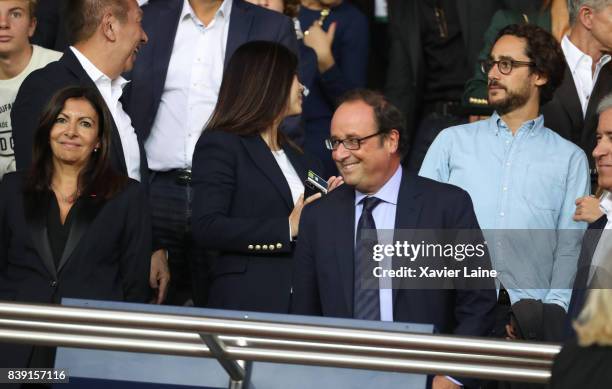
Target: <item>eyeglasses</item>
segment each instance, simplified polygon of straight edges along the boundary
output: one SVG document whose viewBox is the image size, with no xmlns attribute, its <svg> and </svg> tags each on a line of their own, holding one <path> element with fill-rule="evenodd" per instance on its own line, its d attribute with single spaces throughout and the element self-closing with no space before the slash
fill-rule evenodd
<svg viewBox="0 0 612 389">
<path fill-rule="evenodd" d="M 326 139 L 325 142 L 326 148 L 333 151 L 337 150 L 341 142 L 346 150 L 356 150 L 360 149 L 361 143 L 366 140 L 381 134 L 381 130 L 375 133 L 365 137 L 359 138 L 349 138 L 342 140 L 336 139 L 330 138 L 332 139 Z"/>
<path fill-rule="evenodd" d="M 535 66 L 535 62 L 518 61 L 507 59 L 497 60 L 499 61 L 487 60 L 480 61 L 481 69 L 483 73 L 488 74 L 495 64 L 497 65 L 499 70 L 501 74 L 505 75 L 509 75 L 512 71 L 514 67 L 529 66 Z"/>
</svg>

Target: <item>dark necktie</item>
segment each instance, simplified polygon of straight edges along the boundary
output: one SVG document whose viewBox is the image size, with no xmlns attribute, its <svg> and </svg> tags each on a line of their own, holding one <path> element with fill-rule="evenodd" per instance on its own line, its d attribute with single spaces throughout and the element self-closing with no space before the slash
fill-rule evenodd
<svg viewBox="0 0 612 389">
<path fill-rule="evenodd" d="M 354 318 L 368 320 L 380 320 L 380 299 L 377 279 L 373 279 L 372 271 L 376 265 L 373 259 L 373 246 L 377 243 L 377 239 L 373 237 L 370 233 L 365 233 L 366 230 L 375 230 L 376 227 L 372 212 L 374 208 L 383 201 L 374 197 L 367 197 L 362 200 L 363 208 L 357 227 L 356 236 L 355 261 L 354 284 Z"/>
</svg>

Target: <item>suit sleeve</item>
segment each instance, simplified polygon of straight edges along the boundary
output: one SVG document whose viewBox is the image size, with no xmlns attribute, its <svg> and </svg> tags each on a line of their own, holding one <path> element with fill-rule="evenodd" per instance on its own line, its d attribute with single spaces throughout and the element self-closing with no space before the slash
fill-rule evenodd
<svg viewBox="0 0 612 389">
<path fill-rule="evenodd" d="M 300 236 L 297 243 L 294 255 L 293 280 L 293 290 L 291 312 L 295 314 L 320 316 L 322 313 L 316 272 L 315 251 L 315 220 L 314 209 L 308 204 L 303 211 L 300 222 Z"/>
<path fill-rule="evenodd" d="M 282 24 L 282 26 L 279 31 L 279 35 L 277 39 L 278 43 L 282 44 L 288 48 L 297 56 L 299 56 L 299 47 L 295 30 L 292 20 L 289 18 L 285 18 L 286 22 Z"/>
<path fill-rule="evenodd" d="M 352 18 L 348 26 L 341 26 L 339 21 L 337 27 L 335 39 L 340 41 L 332 46 L 335 63 L 331 68 L 321 74 L 320 78 L 323 91 L 330 103 L 335 106 L 337 101 L 347 92 L 354 89 L 365 87 L 367 79 L 367 71 L 369 39 L 369 29 L 366 17 L 360 14 Z"/>
<path fill-rule="evenodd" d="M 586 156 L 583 151 L 576 148 L 568 165 L 567 177 L 563 203 L 559 213 L 559 217 L 557 225 L 557 243 L 554 255 L 551 284 L 551 288 L 544 299 L 544 303 L 554 303 L 559 305 L 567 311 L 571 297 L 572 287 L 577 268 L 583 234 L 587 226 L 586 222 L 577 222 L 572 219 L 575 211 L 575 200 L 580 197 L 587 196 L 590 192 L 590 178 L 588 162 Z"/>
<path fill-rule="evenodd" d="M 120 271 L 122 276 L 125 300 L 136 302 L 146 302 L 150 294 L 148 279 L 149 279 L 151 254 L 151 222 L 149 214 L 147 197 L 140 184 L 133 183 L 126 188 L 127 214 L 124 219 L 124 230 L 121 243 Z"/>
<path fill-rule="evenodd" d="M 466 283 L 456 288 L 455 316 L 457 323 L 455 333 L 460 335 L 481 336 L 488 335 L 495 322 L 494 311 L 497 302 L 495 285 L 493 279 L 486 279 L 482 281 L 478 281 L 478 285 L 468 285 L 469 280 L 465 279 Z M 455 214 L 452 228 L 456 228 L 463 237 L 459 243 L 471 243 L 475 245 L 484 242 L 469 194 L 461 189 L 457 196 L 457 200 L 450 203 L 458 205 L 453 207 Z M 465 259 L 464 266 L 474 268 L 479 266 L 484 269 L 492 269 L 490 258 L 487 251 L 484 257 L 477 259 Z"/>
<path fill-rule="evenodd" d="M 51 96 L 49 88 L 45 88 L 45 82 L 39 78 L 36 71 L 27 77 L 20 87 L 11 111 L 11 122 L 13 131 L 14 149 L 17 170 L 22 170 L 26 169 L 31 165 L 34 136 L 40 120 L 40 116 L 44 108 L 49 101 Z"/>
<path fill-rule="evenodd" d="M 281 247 L 276 249 L 271 253 L 291 253 L 291 248 L 288 215 L 284 217 L 246 217 L 231 215 L 232 200 L 237 187 L 240 183 L 237 179 L 237 154 L 245 151 L 237 147 L 232 147 L 234 140 L 222 136 L 218 133 L 205 133 L 199 140 L 194 153 L 192 179 L 194 192 L 192 222 L 193 235 L 197 243 L 204 248 L 216 250 L 253 254 L 253 250 L 248 247 L 256 242 L 264 243 L 275 242 L 281 243 Z M 266 254 L 265 249 L 257 253 Z M 262 215 L 266 213 L 262 209 Z"/>
<path fill-rule="evenodd" d="M 403 16 L 404 12 L 402 7 L 407 7 L 409 2 L 401 1 L 395 2 L 397 3 L 390 3 L 389 16 L 389 37 L 390 41 L 389 52 L 389 61 L 385 91 L 385 94 L 393 104 L 401 110 L 405 117 L 407 125 L 407 136 L 410 141 L 413 138 L 417 123 L 416 106 L 417 101 L 416 94 L 416 80 L 412 79 L 414 70 L 410 53 L 402 39 L 403 32 L 406 28 L 402 26 L 406 21 Z M 391 4 L 396 5 L 392 9 Z"/>
</svg>

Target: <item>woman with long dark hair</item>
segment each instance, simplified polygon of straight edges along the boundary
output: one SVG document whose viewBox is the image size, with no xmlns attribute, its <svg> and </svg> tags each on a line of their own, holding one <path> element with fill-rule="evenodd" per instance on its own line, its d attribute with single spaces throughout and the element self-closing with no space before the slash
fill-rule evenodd
<svg viewBox="0 0 612 389">
<path fill-rule="evenodd" d="M 289 312 L 293 244 L 299 233 L 299 219 L 304 206 L 320 196 L 314 195 L 304 199 L 304 184 L 308 171 L 321 172 L 321 163 L 303 153 L 286 138 L 278 128 L 284 117 L 301 113 L 302 88 L 297 78 L 297 58 L 290 50 L 277 43 L 254 41 L 241 46 L 232 56 L 224 73 L 217 105 L 203 134 L 198 141 L 193 158 L 193 181 L 194 196 L 192 222 L 194 239 L 205 249 L 219 251 L 211 264 L 208 307 L 273 312 Z M 331 187 L 339 183 L 334 180 Z"/>
<path fill-rule="evenodd" d="M 123 301 L 146 302 L 149 294 L 148 282 L 151 242 L 151 228 L 147 208 L 147 198 L 137 182 L 114 172 L 110 166 L 108 154 L 110 146 L 112 118 L 101 97 L 96 90 L 80 87 L 68 87 L 56 93 L 44 111 L 34 139 L 32 166 L 29 171 L 8 173 L 0 185 L 0 300 L 24 302 L 59 303 L 63 297 Z M 0 366 L 23 367 L 49 367 L 52 362 L 52 354 L 45 349 L 28 346 L 14 346 L 0 345 Z"/>
</svg>

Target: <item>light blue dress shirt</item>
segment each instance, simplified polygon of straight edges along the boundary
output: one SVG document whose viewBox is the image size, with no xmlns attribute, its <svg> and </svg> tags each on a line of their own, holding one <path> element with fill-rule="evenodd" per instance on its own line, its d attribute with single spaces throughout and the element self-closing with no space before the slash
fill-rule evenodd
<svg viewBox="0 0 612 389">
<path fill-rule="evenodd" d="M 402 169 L 400 165 L 394 174 L 373 197 L 377 197 L 382 201 L 372 212 L 378 235 L 378 242 L 381 244 L 393 244 L 393 231 L 395 228 L 395 222 L 397 203 L 402 176 Z M 389 277 L 380 278 L 380 317 L 382 321 L 393 321 L 392 287 Z M 360 202 L 368 195 L 355 190 L 356 194 L 355 199 L 355 231 L 354 238 L 356 235 L 358 222 L 362 214 L 363 206 Z M 381 262 L 381 266 L 386 269 L 391 269 L 391 258 L 385 257 Z"/>
<path fill-rule="evenodd" d="M 512 304 L 522 299 L 534 299 L 557 304 L 567 310 L 584 230 L 587 223 L 573 221 L 576 198 L 590 194 L 590 181 L 587 158 L 583 151 L 546 127 L 542 116 L 524 123 L 514 135 L 498 114 L 494 113 L 489 119 L 449 128 L 440 133 L 429 149 L 420 171 L 421 176 L 456 185 L 467 191 L 472 198 L 477 218 L 488 242 L 494 268 L 500 273 L 498 278 L 508 290 Z"/>
</svg>

